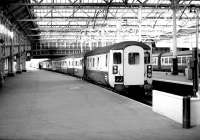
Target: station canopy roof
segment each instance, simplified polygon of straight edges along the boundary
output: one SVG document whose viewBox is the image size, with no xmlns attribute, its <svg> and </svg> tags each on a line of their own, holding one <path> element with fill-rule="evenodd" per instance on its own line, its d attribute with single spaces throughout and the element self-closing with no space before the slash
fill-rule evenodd
<svg viewBox="0 0 200 140">
<path fill-rule="evenodd" d="M 19 22 L 32 22 L 38 26 L 29 26 L 27 30 L 32 31 L 28 36 L 41 41 L 64 40 L 62 41 L 93 40 L 108 40 L 112 39 L 119 40 L 130 40 L 155 41 L 172 38 L 173 34 L 173 9 L 175 8 L 177 12 L 176 16 L 177 32 L 177 36 L 187 36 L 196 32 L 196 19 L 198 11 L 200 7 L 200 0 L 127 0 L 26 0 L 22 1 L 22 0 L 15 5 L 28 6 L 33 16 L 25 17 L 16 20 Z"/>
</svg>

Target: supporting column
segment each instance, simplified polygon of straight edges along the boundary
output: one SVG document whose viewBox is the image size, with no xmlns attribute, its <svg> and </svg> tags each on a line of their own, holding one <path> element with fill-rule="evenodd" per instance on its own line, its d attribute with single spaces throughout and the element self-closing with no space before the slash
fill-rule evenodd
<svg viewBox="0 0 200 140">
<path fill-rule="evenodd" d="M 11 40 L 10 53 L 10 55 L 8 59 L 8 76 L 14 76 L 15 74 L 14 75 L 13 64 L 13 49 L 12 38 Z"/>
<path fill-rule="evenodd" d="M 2 38 L 0 41 L 0 87 L 2 87 L 4 83 L 4 76 L 3 78 L 4 74 L 4 66 L 3 62 L 4 50 L 4 41 Z"/>
<path fill-rule="evenodd" d="M 20 44 L 18 47 L 18 52 L 16 60 L 17 58 L 17 69 L 16 73 L 21 73 L 22 72 L 21 65 L 21 55 Z"/>
<path fill-rule="evenodd" d="M 199 54 L 198 51 L 199 35 L 199 8 L 196 8 L 196 48 L 193 48 L 193 54 L 192 52 L 193 56 L 193 61 L 194 65 L 192 73 L 193 73 L 193 96 L 195 97 L 199 96 L 198 89 L 199 91 L 199 83 L 198 79 L 199 75 L 199 68 L 198 63 L 199 65 L 198 54 Z"/>
<path fill-rule="evenodd" d="M 87 43 L 89 46 L 90 52 L 92 49 L 92 42 L 90 38 L 87 42 Z"/>
<path fill-rule="evenodd" d="M 105 28 L 101 30 L 101 36 L 102 40 L 101 38 L 102 46 L 103 47 L 107 46 L 106 45 L 106 41 L 105 32 Z"/>
<path fill-rule="evenodd" d="M 80 49 L 82 55 L 83 53 L 83 43 L 81 39 L 80 41 Z"/>
<path fill-rule="evenodd" d="M 2 87 L 4 83 L 4 65 L 3 60 L 4 62 L 3 58 L 0 58 L 0 87 Z"/>
<path fill-rule="evenodd" d="M 4 57 L 1 61 L 3 62 L 1 62 L 2 64 L 2 73 L 4 80 L 5 78 L 5 58 Z"/>
<path fill-rule="evenodd" d="M 141 5 L 138 9 L 138 22 L 139 26 L 138 37 L 138 41 L 140 41 L 141 43 L 142 39 L 142 7 Z"/>
<path fill-rule="evenodd" d="M 177 7 L 176 7 L 177 5 L 176 0 L 173 0 L 172 3 L 173 17 L 173 52 L 172 65 L 173 63 L 172 68 L 172 74 L 174 75 L 178 75 L 178 66 L 177 51 L 177 38 L 176 33 L 177 35 L 176 26 L 176 13 Z"/>
<path fill-rule="evenodd" d="M 199 86 L 198 77 L 198 52 L 197 48 L 193 48 L 192 53 L 193 57 L 192 55 L 192 64 L 193 62 L 192 67 L 192 72 L 193 86 L 193 96 L 196 97 L 198 93 L 198 84 Z"/>
<path fill-rule="evenodd" d="M 121 30 L 122 24 L 122 19 L 121 18 L 117 20 L 119 21 L 116 22 L 116 29 L 117 29 L 115 38 L 115 42 L 120 42 L 122 40 L 121 33 L 122 28 Z"/>
<path fill-rule="evenodd" d="M 17 68 L 16 73 L 21 73 L 22 72 L 21 65 L 21 55 L 19 53 L 17 56 Z"/>
<path fill-rule="evenodd" d="M 24 52 L 22 59 L 22 72 L 26 72 L 27 71 L 26 68 L 26 52 Z"/>
<path fill-rule="evenodd" d="M 8 59 L 8 76 L 15 76 L 13 68 L 13 56 L 10 56 Z"/>
</svg>

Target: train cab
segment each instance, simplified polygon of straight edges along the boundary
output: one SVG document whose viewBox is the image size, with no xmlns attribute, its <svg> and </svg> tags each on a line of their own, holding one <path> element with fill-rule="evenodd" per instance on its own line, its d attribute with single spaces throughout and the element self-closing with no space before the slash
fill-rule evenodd
<svg viewBox="0 0 200 140">
<path fill-rule="evenodd" d="M 116 49 L 110 50 L 109 73 L 108 72 L 109 78 L 109 82 L 110 86 L 111 86 L 118 90 L 123 90 L 133 86 L 141 86 L 141 87 L 145 86 L 145 88 L 150 87 L 151 83 L 152 83 L 151 78 L 152 74 L 151 55 L 151 49 L 147 47 L 146 48 L 142 47 L 138 44 L 134 44 L 136 45 L 129 45 L 120 49 Z"/>
</svg>

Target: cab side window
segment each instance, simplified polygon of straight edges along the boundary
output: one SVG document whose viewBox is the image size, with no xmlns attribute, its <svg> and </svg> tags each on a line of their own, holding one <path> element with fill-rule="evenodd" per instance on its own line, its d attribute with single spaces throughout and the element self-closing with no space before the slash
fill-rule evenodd
<svg viewBox="0 0 200 140">
<path fill-rule="evenodd" d="M 113 63 L 116 64 L 121 64 L 121 53 L 114 53 L 113 56 Z"/>
<path fill-rule="evenodd" d="M 139 53 L 129 53 L 128 56 L 128 62 L 130 65 L 139 64 Z"/>
<path fill-rule="evenodd" d="M 144 62 L 145 64 L 149 64 L 150 62 L 150 53 L 149 52 L 145 52 L 144 55 Z"/>
</svg>

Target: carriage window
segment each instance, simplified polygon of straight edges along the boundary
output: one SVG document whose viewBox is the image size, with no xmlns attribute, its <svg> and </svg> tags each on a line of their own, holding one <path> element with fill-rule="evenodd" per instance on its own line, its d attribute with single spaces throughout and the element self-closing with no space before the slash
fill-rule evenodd
<svg viewBox="0 0 200 140">
<path fill-rule="evenodd" d="M 99 56 L 97 59 L 97 66 L 99 66 Z"/>
<path fill-rule="evenodd" d="M 157 59 L 153 58 L 152 64 L 156 64 L 156 60 Z"/>
<path fill-rule="evenodd" d="M 157 60 L 158 62 L 157 58 L 153 59 L 155 60 L 154 63 L 155 64 L 157 64 Z"/>
<path fill-rule="evenodd" d="M 113 63 L 116 64 L 121 64 L 121 53 L 114 53 L 113 56 Z"/>
<path fill-rule="evenodd" d="M 87 58 L 87 67 L 89 67 L 89 58 Z"/>
<path fill-rule="evenodd" d="M 168 58 L 165 58 L 165 64 L 168 64 Z"/>
<path fill-rule="evenodd" d="M 172 58 L 169 58 L 169 64 L 172 64 Z"/>
<path fill-rule="evenodd" d="M 107 68 L 107 61 L 108 57 L 106 53 L 105 65 Z"/>
<path fill-rule="evenodd" d="M 150 62 L 150 53 L 149 52 L 145 52 L 144 55 L 144 62 L 145 64 L 149 64 Z"/>
<path fill-rule="evenodd" d="M 161 59 L 163 65 L 164 62 L 164 58 Z"/>
<path fill-rule="evenodd" d="M 187 61 L 186 59 L 187 63 L 188 64 L 189 64 L 191 57 L 187 57 Z"/>
<path fill-rule="evenodd" d="M 139 53 L 129 53 L 128 56 L 128 63 L 131 65 L 135 64 L 139 64 Z"/>
<path fill-rule="evenodd" d="M 182 57 L 182 64 L 186 64 L 186 57 Z"/>
<path fill-rule="evenodd" d="M 80 61 L 80 65 L 82 65 L 82 58 Z"/>
<path fill-rule="evenodd" d="M 180 65 L 181 61 L 181 57 L 178 57 L 178 62 Z"/>
<path fill-rule="evenodd" d="M 91 63 L 91 58 L 89 58 L 88 62 L 89 60 L 88 66 L 91 67 L 92 61 Z"/>
<path fill-rule="evenodd" d="M 154 64 L 157 64 L 157 58 L 154 58 Z"/>
<path fill-rule="evenodd" d="M 95 63 L 95 58 L 93 58 L 93 66 L 92 64 L 93 68 Z"/>
</svg>

